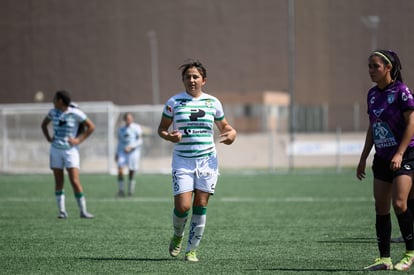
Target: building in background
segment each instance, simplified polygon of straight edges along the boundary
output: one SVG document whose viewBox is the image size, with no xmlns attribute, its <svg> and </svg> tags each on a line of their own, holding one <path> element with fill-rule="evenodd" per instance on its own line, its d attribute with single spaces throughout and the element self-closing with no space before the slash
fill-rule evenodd
<svg viewBox="0 0 414 275">
<path fill-rule="evenodd" d="M 280 91 L 288 93 L 288 0 L 209 0 L 154 0 L 150 1 L 84 0 L 59 1 L 53 0 L 0 1 L 0 104 L 11 103 L 48 102 L 57 89 L 68 89 L 76 101 L 109 101 L 119 105 L 161 104 L 182 88 L 177 67 L 191 57 L 202 61 L 208 69 L 208 80 L 206 91 L 214 95 L 238 94 L 235 103 L 240 102 L 247 115 L 256 109 L 246 103 L 244 98 L 259 97 L 265 91 Z M 400 55 L 403 65 L 403 78 L 410 87 L 414 86 L 414 37 L 412 33 L 412 15 L 414 11 L 414 1 L 410 0 L 295 0 L 295 95 L 292 101 L 296 107 L 299 131 L 333 131 L 339 128 L 345 131 L 364 131 L 366 126 L 365 105 L 366 92 L 371 85 L 367 70 L 367 58 L 374 45 L 395 50 Z"/>
</svg>

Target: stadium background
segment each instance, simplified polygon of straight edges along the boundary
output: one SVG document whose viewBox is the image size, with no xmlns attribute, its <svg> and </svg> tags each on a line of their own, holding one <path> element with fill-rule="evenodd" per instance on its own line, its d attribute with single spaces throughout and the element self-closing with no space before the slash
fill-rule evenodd
<svg viewBox="0 0 414 275">
<path fill-rule="evenodd" d="M 208 72 L 206 91 L 223 99 L 229 121 L 241 132 L 238 141 L 231 147 L 220 147 L 225 168 L 274 168 L 288 166 L 294 145 L 302 148 L 294 162 L 297 166 L 322 165 L 350 165 L 355 162 L 366 125 L 365 106 L 366 91 L 371 85 L 367 72 L 367 56 L 374 47 L 394 49 L 402 59 L 404 80 L 411 87 L 414 82 L 414 66 L 412 24 L 411 17 L 414 11 L 414 1 L 408 0 L 298 0 L 294 1 L 295 46 L 293 50 L 295 63 L 294 94 L 291 101 L 296 119 L 295 141 L 303 140 L 303 144 L 293 144 L 289 130 L 289 105 L 267 102 L 265 95 L 269 92 L 288 96 L 288 0 L 209 0 L 140 1 L 90 0 L 86 1 L 26 0 L 2 0 L 0 4 L 0 68 L 1 162 L 2 172 L 47 171 L 47 161 L 43 153 L 48 149 L 42 138 L 39 125 L 50 104 L 54 92 L 59 89 L 69 90 L 76 101 L 101 125 L 99 130 L 82 148 L 85 167 L 101 167 L 105 171 L 113 169 L 112 153 L 113 131 L 119 123 L 118 115 L 125 110 L 133 110 L 148 129 L 146 154 L 143 159 L 145 169 L 168 166 L 169 145 L 158 141 L 153 131 L 160 114 L 159 104 L 163 104 L 168 97 L 183 89 L 178 68 L 187 58 L 197 58 L 206 65 Z M 314 153 L 309 157 L 303 155 L 303 148 Z M 96 162 L 104 159 L 104 165 Z"/>
</svg>

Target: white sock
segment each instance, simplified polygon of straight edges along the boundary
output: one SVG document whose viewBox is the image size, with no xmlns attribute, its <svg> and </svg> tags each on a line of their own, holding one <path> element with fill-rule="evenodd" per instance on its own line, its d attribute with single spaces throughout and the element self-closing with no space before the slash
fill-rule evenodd
<svg viewBox="0 0 414 275">
<path fill-rule="evenodd" d="M 133 194 L 135 189 L 135 184 L 136 186 L 135 180 L 131 179 L 133 180 L 129 180 L 128 190 L 129 194 Z"/>
<path fill-rule="evenodd" d="M 175 209 L 174 209 L 172 217 L 173 217 L 173 222 L 174 234 L 177 236 L 183 236 L 186 223 L 188 219 L 188 212 L 187 212 L 183 214 L 177 213 Z M 179 214 L 179 216 L 176 215 Z"/>
<path fill-rule="evenodd" d="M 84 193 L 78 193 L 80 194 L 75 194 L 76 199 L 81 213 L 87 213 L 86 206 L 86 200 L 84 195 L 82 194 Z"/>
<path fill-rule="evenodd" d="M 199 208 L 205 209 L 204 210 L 203 214 L 194 214 L 195 211 L 193 209 L 193 213 L 190 225 L 189 232 L 189 237 L 186 252 L 193 250 L 195 250 L 199 245 L 203 235 L 206 223 L 206 216 L 205 212 L 206 208 L 202 207 Z"/>
<path fill-rule="evenodd" d="M 65 203 L 65 195 L 63 190 L 55 192 L 56 200 L 59 211 L 60 212 L 66 212 Z"/>
</svg>

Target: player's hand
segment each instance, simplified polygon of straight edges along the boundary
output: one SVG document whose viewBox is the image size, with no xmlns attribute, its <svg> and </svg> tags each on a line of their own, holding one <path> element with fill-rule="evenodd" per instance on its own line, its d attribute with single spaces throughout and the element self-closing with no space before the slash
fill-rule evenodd
<svg viewBox="0 0 414 275">
<path fill-rule="evenodd" d="M 393 157 L 390 163 L 390 169 L 394 171 L 399 170 L 401 168 L 402 158 L 403 155 L 399 153 L 396 153 Z"/>
<path fill-rule="evenodd" d="M 182 137 L 182 135 L 179 130 L 174 130 L 168 134 L 168 140 L 174 143 L 177 143 L 181 141 Z"/>
<path fill-rule="evenodd" d="M 126 146 L 124 149 L 125 152 L 128 153 L 132 151 L 133 147 L 129 146 Z"/>
<path fill-rule="evenodd" d="M 366 174 L 365 175 L 366 161 L 360 161 L 357 167 L 356 176 L 359 180 L 360 180 L 364 179 Z"/>
<path fill-rule="evenodd" d="M 223 144 L 229 145 L 233 143 L 236 137 L 237 133 L 233 128 L 230 129 L 223 132 L 219 135 L 220 141 L 220 143 L 225 143 Z"/>
<path fill-rule="evenodd" d="M 81 142 L 82 141 L 78 138 L 74 137 L 69 137 L 68 139 L 68 143 L 72 145 L 73 146 L 79 145 Z"/>
</svg>

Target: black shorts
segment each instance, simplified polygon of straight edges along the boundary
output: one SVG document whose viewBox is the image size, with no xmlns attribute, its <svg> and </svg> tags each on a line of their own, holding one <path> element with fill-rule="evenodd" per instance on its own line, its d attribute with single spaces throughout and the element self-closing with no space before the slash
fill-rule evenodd
<svg viewBox="0 0 414 275">
<path fill-rule="evenodd" d="M 375 153 L 372 167 L 374 178 L 384 181 L 388 182 L 392 182 L 394 178 L 400 175 L 409 175 L 414 174 L 414 148 L 409 146 L 403 156 L 402 164 L 400 169 L 396 171 L 392 171 L 390 167 L 391 161 L 383 159 L 378 157 Z"/>
</svg>

